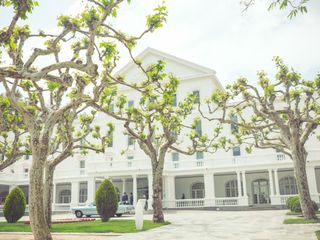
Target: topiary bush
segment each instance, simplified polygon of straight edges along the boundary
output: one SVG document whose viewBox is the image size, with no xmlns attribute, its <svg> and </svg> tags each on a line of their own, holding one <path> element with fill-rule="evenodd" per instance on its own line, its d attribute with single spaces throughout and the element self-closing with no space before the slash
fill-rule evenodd
<svg viewBox="0 0 320 240">
<path fill-rule="evenodd" d="M 102 222 L 107 222 L 110 218 L 114 216 L 117 210 L 118 206 L 118 198 L 116 190 L 112 182 L 107 179 L 106 178 L 99 186 L 96 192 L 95 200 L 98 214 L 100 215 Z"/>
<path fill-rule="evenodd" d="M 299 199 L 299 197 L 297 196 L 292 196 L 294 197 L 289 197 L 286 201 L 286 207 L 291 210 L 291 205 L 293 201 L 297 198 Z"/>
<path fill-rule="evenodd" d="M 289 198 L 286 203 L 287 207 L 289 206 L 289 209 L 293 212 L 299 213 L 302 212 L 300 201 L 299 197 L 298 196 L 292 197 L 290 198 L 292 198 L 290 201 Z M 314 211 L 318 211 L 318 206 L 316 202 L 312 201 L 314 209 L 316 210 Z M 289 200 L 289 203 L 288 201 Z"/>
<path fill-rule="evenodd" d="M 292 200 L 290 210 L 293 212 L 300 212 L 302 211 L 299 197 L 297 197 Z"/>
<path fill-rule="evenodd" d="M 16 223 L 24 214 L 26 206 L 26 200 L 24 192 L 18 187 L 14 187 L 10 192 L 6 198 L 3 208 L 4 217 L 8 223 Z"/>
</svg>

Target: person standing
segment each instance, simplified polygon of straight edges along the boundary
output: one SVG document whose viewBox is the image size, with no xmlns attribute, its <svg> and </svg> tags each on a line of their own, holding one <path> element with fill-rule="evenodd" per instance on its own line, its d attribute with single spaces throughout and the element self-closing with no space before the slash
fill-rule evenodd
<svg viewBox="0 0 320 240">
<path fill-rule="evenodd" d="M 128 202 L 128 196 L 126 192 L 124 192 L 123 196 L 122 194 L 122 199 L 121 200 L 123 204 L 127 204 Z"/>
<path fill-rule="evenodd" d="M 130 205 L 133 205 L 133 193 L 131 191 L 129 201 Z"/>
</svg>

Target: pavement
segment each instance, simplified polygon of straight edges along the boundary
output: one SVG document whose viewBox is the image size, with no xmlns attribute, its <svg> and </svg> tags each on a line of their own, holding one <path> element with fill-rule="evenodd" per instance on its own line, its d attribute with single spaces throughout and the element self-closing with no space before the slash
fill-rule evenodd
<svg viewBox="0 0 320 240">
<path fill-rule="evenodd" d="M 72 234 L 65 235 L 55 234 L 53 236 L 55 240 L 148 240 L 172 240 L 176 239 L 191 240 L 256 240 L 316 240 L 315 231 L 320 229 L 320 224 L 303 224 L 287 225 L 283 224 L 283 219 L 294 217 L 285 215 L 286 210 L 249 211 L 213 211 L 191 210 L 184 210 L 174 211 L 165 211 L 165 219 L 172 224 L 143 232 L 117 235 L 113 234 L 82 234 L 78 235 Z M 0 240 L 33 240 L 32 235 L 28 234 L 19 235 L 9 234 L 0 234 Z M 55 218 L 64 218 L 71 217 L 70 213 L 69 215 L 63 215 L 55 216 Z M 147 219 L 151 219 L 152 215 L 149 214 L 144 216 Z M 126 218 L 134 218 L 132 216 Z M 0 221 L 4 220 L 0 218 Z"/>
</svg>

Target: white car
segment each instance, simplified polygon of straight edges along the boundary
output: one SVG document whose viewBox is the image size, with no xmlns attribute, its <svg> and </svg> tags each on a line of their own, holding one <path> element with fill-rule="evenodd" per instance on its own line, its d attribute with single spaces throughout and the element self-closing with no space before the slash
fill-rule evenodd
<svg viewBox="0 0 320 240">
<path fill-rule="evenodd" d="M 80 218 L 85 215 L 87 217 L 89 217 L 93 215 L 99 215 L 97 212 L 96 205 L 95 203 L 91 203 L 85 206 L 80 206 L 74 207 L 71 209 L 77 218 Z M 115 215 L 118 217 L 122 216 L 124 214 L 128 214 L 134 212 L 134 207 L 133 205 L 129 205 L 123 204 L 120 202 L 119 202 L 117 211 Z"/>
</svg>

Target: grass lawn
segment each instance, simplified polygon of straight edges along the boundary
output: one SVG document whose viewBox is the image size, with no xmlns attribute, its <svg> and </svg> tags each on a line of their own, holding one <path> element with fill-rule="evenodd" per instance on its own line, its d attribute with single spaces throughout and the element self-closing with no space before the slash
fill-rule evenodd
<svg viewBox="0 0 320 240">
<path fill-rule="evenodd" d="M 70 233 L 74 232 L 81 233 L 85 232 L 92 233 L 105 233 L 109 232 L 118 233 L 130 233 L 137 232 L 135 225 L 135 220 L 111 220 L 107 222 L 102 222 L 99 220 L 95 220 L 97 221 L 85 222 L 74 223 L 58 224 L 53 224 L 51 232 L 59 232 Z M 0 222 L 0 232 L 31 232 L 31 226 L 22 222 L 10 224 L 6 222 Z M 156 224 L 149 220 L 144 220 L 143 231 L 158 227 L 169 224 L 171 223 L 167 222 L 161 224 Z"/>
<path fill-rule="evenodd" d="M 320 240 L 320 230 L 315 232 L 318 240 Z"/>
<path fill-rule="evenodd" d="M 286 224 L 311 224 L 320 223 L 320 219 L 314 220 L 307 220 L 303 218 L 293 218 L 289 219 L 285 219 L 283 223 Z"/>
<path fill-rule="evenodd" d="M 302 215 L 302 212 L 292 212 L 290 211 L 285 214 L 287 215 Z M 320 211 L 317 211 L 316 214 L 320 214 Z"/>
</svg>

